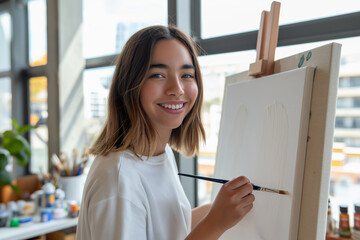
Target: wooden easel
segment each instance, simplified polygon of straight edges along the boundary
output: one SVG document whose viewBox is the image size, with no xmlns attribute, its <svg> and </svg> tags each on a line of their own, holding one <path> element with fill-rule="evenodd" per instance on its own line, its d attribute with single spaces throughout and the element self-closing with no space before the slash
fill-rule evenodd
<svg viewBox="0 0 360 240">
<path fill-rule="evenodd" d="M 260 77 L 273 74 L 274 70 L 274 64 L 275 50 L 277 45 L 279 26 L 280 2 L 273 1 L 271 5 L 271 9 L 270 12 L 266 11 L 263 11 L 261 17 L 260 27 L 258 32 L 257 45 L 256 49 L 257 53 L 256 61 L 250 65 L 249 70 L 249 75 L 255 77 Z"/>
<path fill-rule="evenodd" d="M 223 110 L 226 101 L 228 89 L 235 84 L 241 83 L 262 76 L 280 74 L 289 71 L 295 70 L 301 67 L 311 67 L 315 69 L 313 80 L 311 103 L 308 131 L 304 171 L 303 178 L 299 221 L 297 235 L 294 239 L 300 240 L 317 239 L 325 239 L 325 234 L 330 172 L 331 166 L 332 146 L 338 82 L 341 51 L 341 45 L 337 43 L 332 43 L 319 47 L 311 49 L 274 61 L 275 50 L 277 45 L 279 10 L 280 4 L 273 1 L 271 9 L 271 13 L 262 13 L 260 28 L 258 36 L 256 61 L 250 65 L 249 70 L 226 77 L 224 93 Z M 231 161 L 227 159 L 220 163 L 216 163 L 215 168 L 215 177 L 221 177 L 217 174 L 223 174 L 222 166 L 233 166 Z M 220 152 L 220 146 L 225 145 L 219 140 L 217 152 Z M 220 123 L 219 137 L 224 130 Z M 216 191 L 213 191 L 212 200 L 216 195 Z"/>
</svg>

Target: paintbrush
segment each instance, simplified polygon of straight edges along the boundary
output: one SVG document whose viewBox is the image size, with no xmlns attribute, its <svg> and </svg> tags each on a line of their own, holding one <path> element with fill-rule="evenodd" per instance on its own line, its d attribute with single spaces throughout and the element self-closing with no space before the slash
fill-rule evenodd
<svg viewBox="0 0 360 240">
<path fill-rule="evenodd" d="M 180 173 L 177 174 L 181 176 L 191 177 L 193 178 L 205 180 L 214 182 L 221 183 L 223 184 L 228 182 L 229 180 L 213 178 L 200 176 L 188 174 Z M 267 192 L 276 193 L 284 195 L 289 195 L 291 194 L 287 191 L 274 189 L 262 187 L 252 184 L 253 186 L 253 190 L 263 191 Z"/>
<path fill-rule="evenodd" d="M 60 174 L 61 172 L 64 168 L 63 164 L 62 163 L 56 154 L 54 154 L 56 153 L 52 154 L 51 159 L 52 165 L 53 165 L 55 170 Z"/>
</svg>

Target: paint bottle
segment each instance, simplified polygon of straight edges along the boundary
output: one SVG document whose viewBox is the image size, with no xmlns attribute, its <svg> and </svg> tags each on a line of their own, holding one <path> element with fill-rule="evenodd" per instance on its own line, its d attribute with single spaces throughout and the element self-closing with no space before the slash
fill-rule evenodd
<svg viewBox="0 0 360 240">
<path fill-rule="evenodd" d="M 68 203 L 68 216 L 71 218 L 75 218 L 79 216 L 79 205 L 75 202 L 72 202 Z"/>
<path fill-rule="evenodd" d="M 351 236 L 350 225 L 349 221 L 348 206 L 346 205 L 340 205 L 340 209 L 339 226 L 339 232 L 340 236 L 346 238 L 350 238 Z"/>
<path fill-rule="evenodd" d="M 328 207 L 327 222 L 327 227 L 326 234 L 333 234 L 334 232 L 334 227 L 333 223 L 332 214 L 331 208 L 330 199 L 328 199 Z"/>
<path fill-rule="evenodd" d="M 55 188 L 53 184 L 51 183 L 45 183 L 42 188 L 45 194 L 45 207 L 47 208 L 51 208 L 55 206 Z"/>
<path fill-rule="evenodd" d="M 360 203 L 356 203 L 358 204 L 354 204 L 354 210 L 355 208 L 354 217 L 354 224 L 353 233 L 352 235 L 353 239 L 360 240 Z"/>
<path fill-rule="evenodd" d="M 51 221 L 52 216 L 52 212 L 51 208 L 42 208 L 40 212 L 41 220 L 41 222 L 47 222 Z"/>
<path fill-rule="evenodd" d="M 9 215 L 8 211 L 3 203 L 0 203 L 0 228 L 2 227 L 6 227 L 7 225 L 8 220 L 9 216 Z"/>
</svg>

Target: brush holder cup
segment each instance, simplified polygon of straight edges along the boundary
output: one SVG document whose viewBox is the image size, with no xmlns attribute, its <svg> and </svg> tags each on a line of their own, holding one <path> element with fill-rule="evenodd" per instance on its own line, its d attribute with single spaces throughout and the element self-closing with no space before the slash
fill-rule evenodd
<svg viewBox="0 0 360 240">
<path fill-rule="evenodd" d="M 60 177 L 58 182 L 59 188 L 61 188 L 65 193 L 65 200 L 72 201 L 76 201 L 79 205 L 81 202 L 82 196 L 85 183 L 86 179 L 86 175 L 82 174 L 83 175 L 75 176 L 68 176 Z"/>
</svg>

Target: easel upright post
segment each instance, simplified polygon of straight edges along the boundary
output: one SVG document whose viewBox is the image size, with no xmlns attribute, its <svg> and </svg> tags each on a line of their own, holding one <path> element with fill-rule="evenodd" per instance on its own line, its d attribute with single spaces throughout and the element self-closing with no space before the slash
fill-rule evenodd
<svg viewBox="0 0 360 240">
<path fill-rule="evenodd" d="M 277 45 L 279 25 L 280 3 L 275 1 L 271 4 L 271 12 L 263 11 L 262 13 L 259 31 L 258 32 L 257 45 L 256 49 L 257 53 L 256 61 L 254 63 L 250 64 L 249 73 L 250 76 L 259 77 L 273 74 L 274 70 L 274 64 L 275 50 Z"/>
</svg>

